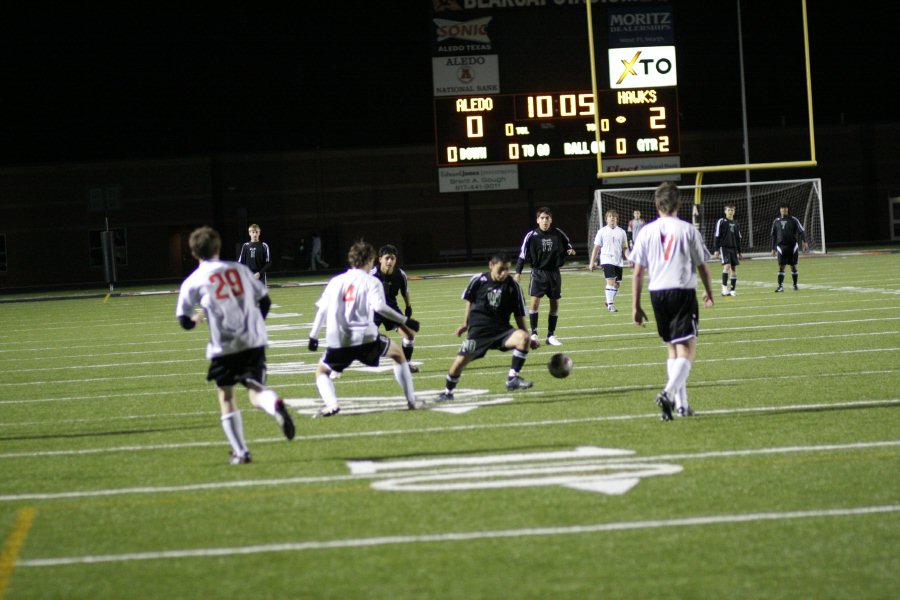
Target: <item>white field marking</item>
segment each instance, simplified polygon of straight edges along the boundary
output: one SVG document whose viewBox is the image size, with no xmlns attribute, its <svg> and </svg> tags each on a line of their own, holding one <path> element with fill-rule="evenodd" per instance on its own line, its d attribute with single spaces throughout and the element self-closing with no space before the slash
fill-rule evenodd
<svg viewBox="0 0 900 600">
<path fill-rule="evenodd" d="M 498 530 L 464 531 L 414 535 L 402 535 L 310 541 L 287 542 L 247 546 L 169 550 L 115 554 L 23 559 L 17 562 L 18 568 L 28 568 L 135 561 L 241 556 L 259 554 L 329 550 L 344 548 L 364 548 L 395 545 L 476 541 L 490 539 L 567 536 L 651 529 L 778 521 L 878 515 L 900 512 L 900 505 L 877 505 L 848 508 L 696 516 L 662 520 L 625 521 L 576 525 Z"/>
<path fill-rule="evenodd" d="M 303 313 L 276 313 L 270 311 L 267 316 L 265 320 L 274 319 L 291 318 L 295 318 L 303 316 Z"/>
<path fill-rule="evenodd" d="M 366 414 L 385 411 L 408 410 L 405 398 L 384 396 L 356 396 L 349 398 L 339 398 L 339 403 L 341 407 L 341 414 Z M 427 409 L 439 412 L 445 412 L 453 414 L 461 414 L 483 406 L 507 403 L 512 401 L 512 397 L 488 398 L 479 399 L 478 396 L 484 396 L 488 393 L 488 389 L 463 389 L 453 402 L 446 406 L 439 404 L 426 404 Z M 284 402 L 293 408 L 301 415 L 314 416 L 322 403 L 319 397 L 314 398 L 285 398 Z M 441 391 L 416 392 L 417 399 L 426 401 L 433 400 Z M 464 399 L 471 399 L 467 403 Z"/>
<path fill-rule="evenodd" d="M 271 479 L 225 481 L 168 486 L 154 486 L 78 491 L 28 493 L 0 495 L 0 502 L 10 502 L 105 497 L 127 495 L 147 495 L 177 493 L 188 493 L 200 491 L 216 491 L 224 489 L 230 489 L 314 484 L 377 479 L 378 474 L 365 474 L 357 475 L 346 475 L 316 476 L 305 476 Z M 615 459 L 617 463 L 648 463 L 658 461 L 683 461 L 687 460 L 766 456 L 805 453 L 868 450 L 876 448 L 890 448 L 900 446 L 900 440 L 865 442 L 811 446 L 796 446 L 724 451 L 711 451 L 695 453 L 677 453 L 662 455 L 623 457 Z"/>
<path fill-rule="evenodd" d="M 423 492 L 442 492 L 561 486 L 578 490 L 609 495 L 622 495 L 637 485 L 643 477 L 679 474 L 683 470 L 683 466 L 663 463 L 650 463 L 624 464 L 618 463 L 572 464 L 561 463 L 543 466 L 537 465 L 492 469 L 470 470 L 459 472 L 426 473 L 392 478 L 371 483 L 371 488 L 382 491 Z"/>
<path fill-rule="evenodd" d="M 311 362 L 304 361 L 284 362 L 273 362 L 267 361 L 267 371 L 269 375 L 276 374 L 280 375 L 311 374 L 315 372 L 317 367 L 320 355 L 310 354 Z M 355 362 L 343 372 L 349 371 L 371 373 L 379 373 L 393 372 L 394 360 L 382 357 L 377 367 L 371 367 Z M 421 361 L 410 361 L 411 365 L 420 366 L 423 364 Z M 301 345 L 306 346 L 307 342 L 304 341 Z"/>
<path fill-rule="evenodd" d="M 613 422 L 649 419 L 659 420 L 658 410 L 651 413 L 621 415 L 485 424 L 454 425 L 435 427 L 302 435 L 303 442 L 412 435 L 428 435 L 488 430 L 577 425 L 602 422 Z M 93 448 L 2 453 L 0 459 L 36 458 L 64 456 L 79 456 L 125 452 L 161 451 L 220 446 L 222 441 L 202 441 L 171 444 L 156 444 Z M 887 399 L 793 405 L 727 409 L 703 410 L 700 416 L 750 414 L 781 412 L 814 411 L 841 408 L 885 407 L 900 405 L 900 399 Z M 250 444 L 284 443 L 283 437 L 249 439 Z"/>
<path fill-rule="evenodd" d="M 150 361 L 93 364 L 83 364 L 57 367 L 16 368 L 17 373 L 97 369 L 107 369 L 115 367 L 129 367 L 183 363 L 183 360 L 154 360 Z M 310 353 L 311 363 L 302 361 L 283 363 L 268 361 L 268 374 L 285 375 L 311 373 L 315 371 L 319 355 Z M 831 337 L 844 337 L 897 334 L 896 330 L 879 332 L 852 334 L 838 334 L 798 338 L 774 338 L 766 340 L 743 340 L 736 342 L 707 342 L 703 345 L 722 344 L 775 342 L 801 339 L 807 340 Z M 346 370 L 379 373 L 391 370 L 394 362 L 383 358 L 378 367 L 369 367 L 355 363 Z M 764 329 L 783 326 L 783 324 L 746 327 L 708 328 L 702 329 L 701 334 L 722 331 L 732 332 L 753 329 Z M 285 348 L 306 347 L 307 340 L 296 339 L 270 343 L 271 347 Z M 609 334 L 611 335 L 569 336 L 562 338 L 570 341 L 588 339 L 594 340 L 609 337 L 623 338 L 623 334 Z M 827 322 L 829 324 L 841 324 L 867 322 L 882 322 L 890 320 L 900 320 L 900 316 L 895 318 L 855 320 L 851 321 Z M 445 344 L 443 345 L 418 345 L 420 349 L 431 349 L 452 347 L 456 348 L 460 344 Z M 646 349 L 642 347 L 624 348 L 619 347 L 612 349 L 617 352 L 633 349 Z M 577 352 L 603 352 L 603 348 L 583 350 Z M 633 337 L 644 336 L 644 332 L 626 334 Z M 412 361 L 413 365 L 422 365 L 422 362 Z M 23 385 L 23 383 L 9 383 L 8 385 Z M 825 323 L 811 323 L 808 325 L 821 325 Z M 577 325 L 571 328 L 586 327 L 582 325 Z M 112 356 L 116 354 L 106 354 L 101 356 Z M 791 329 L 799 325 L 792 324 Z M 41 357 L 32 357 L 35 361 Z"/>
</svg>

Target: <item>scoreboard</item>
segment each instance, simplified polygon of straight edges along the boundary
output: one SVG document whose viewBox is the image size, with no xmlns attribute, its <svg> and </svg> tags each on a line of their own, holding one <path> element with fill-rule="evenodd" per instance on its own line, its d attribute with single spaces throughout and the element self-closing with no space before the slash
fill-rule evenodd
<svg viewBox="0 0 900 600">
<path fill-rule="evenodd" d="M 437 166 L 444 167 L 477 164 L 518 163 L 593 157 L 599 151 L 603 157 L 620 158 L 678 155 L 680 151 L 676 87 L 661 87 L 645 89 L 599 90 L 599 119 L 595 118 L 594 94 L 590 91 L 502 94 L 478 96 L 436 97 L 434 101 L 436 156 Z M 601 141 L 598 146 L 596 130 L 599 123 Z"/>
</svg>

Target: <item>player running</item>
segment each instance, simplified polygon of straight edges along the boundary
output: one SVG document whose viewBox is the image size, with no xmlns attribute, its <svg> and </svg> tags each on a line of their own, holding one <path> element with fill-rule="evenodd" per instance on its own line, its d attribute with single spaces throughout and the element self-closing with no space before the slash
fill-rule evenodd
<svg viewBox="0 0 900 600">
<path fill-rule="evenodd" d="M 411 317 L 413 312 L 408 289 L 408 278 L 405 272 L 397 266 L 398 249 L 393 245 L 388 244 L 381 247 L 378 252 L 378 264 L 369 272 L 382 283 L 387 304 L 396 311 L 400 312 L 398 300 L 398 295 L 402 295 L 406 307 L 403 313 L 406 317 Z M 401 334 L 402 338 L 401 342 L 402 350 L 412 373 L 419 373 L 419 367 L 410 363 L 414 349 L 415 331 L 405 325 L 393 322 L 382 317 L 378 312 L 374 316 L 376 326 L 383 325 L 386 331 L 397 329 Z"/>
</svg>

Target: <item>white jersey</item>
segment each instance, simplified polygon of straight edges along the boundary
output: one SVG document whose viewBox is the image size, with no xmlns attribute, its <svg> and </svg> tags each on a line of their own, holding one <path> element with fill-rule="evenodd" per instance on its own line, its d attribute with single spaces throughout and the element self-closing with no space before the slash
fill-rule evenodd
<svg viewBox="0 0 900 600">
<path fill-rule="evenodd" d="M 310 334 L 310 338 L 318 338 L 318 334 L 324 320 L 326 328 L 326 342 L 329 348 L 357 346 L 375 341 L 378 336 L 378 328 L 374 321 L 374 311 L 401 323 L 406 322 L 406 317 L 388 306 L 385 299 L 383 286 L 380 280 L 361 269 L 353 268 L 331 279 L 316 304 L 318 309 Z"/>
<path fill-rule="evenodd" d="M 252 348 L 265 347 L 268 343 L 265 322 L 258 305 L 259 300 L 268 294 L 266 287 L 246 266 L 236 262 L 214 259 L 202 261 L 181 285 L 176 312 L 176 318 L 192 316 L 195 306 L 200 306 L 205 313 L 209 329 L 209 338 L 205 356 L 210 359 L 243 351 Z"/>
<path fill-rule="evenodd" d="M 598 230 L 595 236 L 594 245 L 600 247 L 600 265 L 611 265 L 620 267 L 624 266 L 624 248 L 627 247 L 627 236 L 625 231 L 619 227 L 611 228 L 607 225 Z"/>
<path fill-rule="evenodd" d="M 649 281 L 648 291 L 656 291 L 674 289 L 697 289 L 697 267 L 710 259 L 710 253 L 705 247 L 701 234 L 692 224 L 675 217 L 667 216 L 655 220 L 643 226 L 635 241 L 630 257 L 635 265 L 639 264 L 648 270 Z"/>
</svg>

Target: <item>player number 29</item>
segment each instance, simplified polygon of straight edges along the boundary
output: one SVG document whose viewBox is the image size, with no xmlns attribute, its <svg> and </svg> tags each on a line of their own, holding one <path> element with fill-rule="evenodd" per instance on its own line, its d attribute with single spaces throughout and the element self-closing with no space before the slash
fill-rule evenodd
<svg viewBox="0 0 900 600">
<path fill-rule="evenodd" d="M 222 273 L 213 273 L 210 277 L 210 282 L 215 285 L 215 297 L 218 299 L 226 299 L 230 297 L 240 297 L 244 292 L 243 285 L 239 274 L 236 269 L 232 268 L 226 270 Z"/>
</svg>

